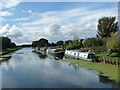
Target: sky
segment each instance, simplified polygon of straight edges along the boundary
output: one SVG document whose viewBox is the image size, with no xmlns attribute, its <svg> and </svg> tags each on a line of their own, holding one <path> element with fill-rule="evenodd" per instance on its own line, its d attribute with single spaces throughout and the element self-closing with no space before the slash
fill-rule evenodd
<svg viewBox="0 0 120 90">
<path fill-rule="evenodd" d="M 83 39 L 91 37 L 95 37 L 97 33 L 97 22 L 100 18 L 108 16 L 113 16 L 117 17 L 116 20 L 118 19 L 118 3 L 116 2 L 23 2 L 20 0 L 10 0 L 2 0 L 4 1 L 0 2 L 0 22 L 1 20 L 0 27 L 0 36 L 6 36 L 10 38 L 11 38 L 12 41 L 19 45 L 22 44 L 29 44 L 33 41 L 35 40 L 39 40 L 41 38 L 45 38 L 49 40 L 49 42 L 56 42 L 60 40 L 66 40 L 73 39 L 74 36 L 78 36 L 81 39 Z"/>
</svg>

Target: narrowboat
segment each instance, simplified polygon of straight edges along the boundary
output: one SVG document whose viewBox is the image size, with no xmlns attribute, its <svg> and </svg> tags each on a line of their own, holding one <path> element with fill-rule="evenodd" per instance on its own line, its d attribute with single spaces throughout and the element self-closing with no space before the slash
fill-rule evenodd
<svg viewBox="0 0 120 90">
<path fill-rule="evenodd" d="M 88 52 L 81 52 L 70 50 L 66 50 L 65 53 L 65 57 L 70 57 L 78 59 L 87 60 L 87 61 L 96 62 L 97 60 L 97 58 L 95 54 Z"/>
<path fill-rule="evenodd" d="M 64 55 L 64 51 L 60 51 L 56 49 L 47 49 L 46 52 L 47 55 L 52 55 L 56 60 L 63 59 Z"/>
</svg>

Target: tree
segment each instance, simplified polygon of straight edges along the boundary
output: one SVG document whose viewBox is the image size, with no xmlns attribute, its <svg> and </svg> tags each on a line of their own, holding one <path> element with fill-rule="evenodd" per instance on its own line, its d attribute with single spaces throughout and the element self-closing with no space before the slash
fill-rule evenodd
<svg viewBox="0 0 120 90">
<path fill-rule="evenodd" d="M 105 43 L 103 39 L 101 38 L 87 38 L 84 42 L 84 44 L 83 42 L 84 47 L 90 47 L 99 46 L 103 46 Z"/>
<path fill-rule="evenodd" d="M 47 39 L 43 38 L 42 38 L 37 41 L 33 41 L 32 43 L 32 47 L 43 47 L 48 45 L 49 44 Z"/>
<path fill-rule="evenodd" d="M 65 45 L 66 49 L 78 49 L 82 47 L 81 41 L 79 40 L 74 40 L 76 39 L 72 40 L 69 40 L 65 41 Z"/>
<path fill-rule="evenodd" d="M 73 47 L 73 49 L 76 49 L 80 48 L 80 44 L 79 40 L 74 40 L 72 41 Z"/>
<path fill-rule="evenodd" d="M 116 33 L 111 35 L 111 37 L 107 39 L 107 47 L 108 49 L 112 49 L 113 52 L 117 52 L 120 56 L 120 31 L 116 32 Z"/>
<path fill-rule="evenodd" d="M 67 44 L 67 49 L 73 49 L 74 47 L 72 41 L 69 41 L 68 46 Z"/>
<path fill-rule="evenodd" d="M 48 40 L 44 38 L 40 38 L 42 39 L 39 39 L 38 43 L 39 47 L 42 47 L 47 46 L 48 42 Z"/>
<path fill-rule="evenodd" d="M 11 47 L 16 47 L 16 45 L 13 41 L 11 44 Z"/>
<path fill-rule="evenodd" d="M 83 47 L 83 43 L 84 39 L 80 39 L 80 43 L 81 49 Z"/>
<path fill-rule="evenodd" d="M 7 37 L 0 37 L 0 42 L 1 40 L 0 45 L 0 50 L 3 49 L 1 50 L 8 48 L 15 47 L 17 45 L 15 43 L 11 42 L 11 39 Z"/>
<path fill-rule="evenodd" d="M 37 47 L 38 45 L 38 41 L 33 41 L 32 43 L 32 47 Z"/>
<path fill-rule="evenodd" d="M 64 45 L 66 46 L 70 43 L 68 42 L 72 42 L 72 40 L 69 40 L 65 41 Z"/>
<path fill-rule="evenodd" d="M 59 41 L 55 44 L 58 46 L 65 44 L 64 43 L 64 41 Z"/>
<path fill-rule="evenodd" d="M 52 42 L 50 45 L 51 46 L 56 46 L 56 44 Z"/>
<path fill-rule="evenodd" d="M 104 17 L 98 20 L 98 29 L 97 34 L 98 32 L 97 37 L 102 38 L 103 38 L 106 37 L 104 38 L 111 37 L 111 33 L 116 33 L 114 32 L 118 31 L 118 22 L 115 22 L 116 17 Z"/>
</svg>

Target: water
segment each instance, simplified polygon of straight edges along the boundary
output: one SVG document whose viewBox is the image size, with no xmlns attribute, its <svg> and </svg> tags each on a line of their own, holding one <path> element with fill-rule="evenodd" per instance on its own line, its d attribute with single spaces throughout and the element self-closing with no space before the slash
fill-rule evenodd
<svg viewBox="0 0 120 90">
<path fill-rule="evenodd" d="M 97 71 L 93 70 L 83 69 L 85 68 L 79 68 L 79 66 L 78 65 L 70 64 L 70 63 L 58 60 L 54 60 L 53 58 L 48 57 L 44 58 L 40 58 L 37 53 L 32 52 L 32 49 L 30 48 L 24 48 L 22 49 L 12 53 L 12 58 L 9 60 L 0 64 L 0 71 L 2 67 L 2 88 L 110 88 L 114 87 L 114 86 L 110 80 L 109 81 L 104 79 L 106 77 L 99 76 Z"/>
</svg>

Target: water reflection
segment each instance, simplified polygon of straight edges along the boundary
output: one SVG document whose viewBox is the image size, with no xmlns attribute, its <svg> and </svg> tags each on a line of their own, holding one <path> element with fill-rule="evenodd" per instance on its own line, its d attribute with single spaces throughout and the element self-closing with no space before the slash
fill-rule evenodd
<svg viewBox="0 0 120 90">
<path fill-rule="evenodd" d="M 107 76 L 103 76 L 99 74 L 98 73 L 99 78 L 99 82 L 101 82 L 107 84 L 111 84 L 113 88 L 119 88 L 119 84 L 114 80 L 110 80 Z M 80 65 L 78 64 L 69 63 L 69 66 L 71 66 L 76 70 L 78 70 L 80 67 Z"/>
<path fill-rule="evenodd" d="M 114 88 L 118 88 L 118 83 L 116 81 L 108 79 L 108 77 L 106 76 L 99 75 L 99 81 L 103 83 L 107 83 L 105 84 L 111 83 L 113 87 Z"/>
<path fill-rule="evenodd" d="M 29 48 L 25 49 L 27 48 L 23 49 L 22 49 L 13 53 L 12 54 L 12 58 L 7 62 L 5 62 L 1 63 L 0 68 L 0 70 L 2 66 L 2 82 L 3 80 L 2 87 L 5 88 L 16 88 L 14 87 L 21 88 L 66 88 L 87 88 L 111 88 L 113 87 L 111 83 L 107 83 L 101 82 L 99 75 L 98 77 L 98 72 L 94 70 L 88 70 L 83 68 L 79 68 L 79 65 L 70 64 L 66 62 L 62 62 L 58 60 L 53 60 L 55 59 L 47 57 L 45 58 L 40 58 L 39 55 L 31 51 L 33 50 Z M 25 54 L 18 54 L 19 52 L 23 53 Z"/>
<path fill-rule="evenodd" d="M 40 53 L 38 54 L 40 58 L 46 58 L 48 56 L 45 54 Z"/>
<path fill-rule="evenodd" d="M 77 64 L 69 63 L 69 66 L 71 66 L 76 70 L 77 70 L 81 67 L 78 67 L 81 65 Z"/>
</svg>

